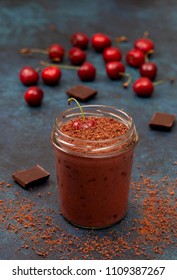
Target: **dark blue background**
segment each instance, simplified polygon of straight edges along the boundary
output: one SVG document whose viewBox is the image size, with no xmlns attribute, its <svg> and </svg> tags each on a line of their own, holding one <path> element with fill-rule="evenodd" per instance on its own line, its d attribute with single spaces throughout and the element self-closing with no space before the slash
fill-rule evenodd
<svg viewBox="0 0 177 280">
<path fill-rule="evenodd" d="M 57 114 L 67 108 L 67 99 L 66 90 L 72 86 L 81 83 L 75 71 L 64 70 L 60 84 L 54 87 L 45 86 L 40 79 L 39 86 L 44 89 L 45 95 L 42 106 L 38 108 L 31 108 L 26 105 L 23 98 L 24 91 L 28 89 L 19 82 L 18 74 L 21 68 L 26 65 L 37 67 L 40 60 L 48 60 L 44 55 L 21 56 L 18 52 L 22 47 L 35 48 L 46 48 L 53 43 L 61 43 L 67 51 L 71 47 L 70 40 L 71 34 L 79 31 L 87 33 L 90 38 L 95 33 L 102 32 L 108 34 L 112 39 L 125 34 L 129 40 L 121 45 L 124 56 L 133 45 L 134 40 L 143 36 L 144 32 L 148 31 L 151 39 L 155 41 L 155 53 L 151 59 L 158 64 L 158 79 L 176 77 L 177 69 L 177 14 L 177 2 L 173 0 L 135 1 L 100 0 L 94 1 L 80 0 L 44 0 L 39 1 L 1 0 L 0 5 L 0 109 L 0 179 L 14 185 L 8 195 L 13 198 L 15 192 L 19 190 L 19 186 L 12 181 L 11 174 L 18 169 L 24 169 L 39 164 L 48 170 L 51 175 L 49 182 L 40 188 L 40 192 L 52 191 L 50 199 L 46 197 L 38 203 L 42 206 L 52 207 L 58 212 L 57 189 L 54 155 L 50 142 L 50 133 Z M 128 112 L 134 119 L 140 139 L 136 150 L 132 178 L 133 181 L 138 181 L 141 174 L 152 177 L 155 181 L 166 175 L 175 181 L 177 172 L 176 158 L 177 142 L 177 130 L 176 123 L 171 132 L 161 132 L 149 130 L 148 123 L 154 111 L 159 111 L 176 114 L 177 110 L 177 91 L 176 84 L 164 83 L 155 88 L 153 96 L 145 99 L 136 97 L 131 86 L 126 90 L 122 88 L 121 81 L 110 81 L 106 75 L 103 61 L 101 55 L 96 53 L 89 45 L 87 53 L 89 61 L 94 63 L 97 69 L 97 77 L 95 81 L 86 84 L 98 90 L 98 95 L 93 99 L 89 100 L 85 104 L 103 104 L 115 106 Z M 17 259 L 40 258 L 30 249 L 17 252 L 16 248 L 21 246 L 21 240 L 16 236 L 12 238 L 12 234 L 3 231 L 0 243 L 0 259 Z M 79 235 L 84 241 L 89 232 L 85 230 L 76 230 L 58 215 L 57 224 L 64 228 L 70 233 Z M 150 258 L 173 259 L 177 257 L 176 253 L 171 246 L 162 256 L 151 253 Z M 38 189 L 31 192 L 21 191 L 21 198 L 26 197 L 37 202 Z M 139 77 L 138 70 L 127 66 L 127 72 L 131 73 L 134 80 Z M 58 253 L 47 258 L 69 258 L 66 251 L 64 254 Z M 93 235 L 109 234 L 109 230 L 95 231 Z M 134 259 L 138 258 L 130 251 L 129 255 L 124 255 L 123 258 Z M 121 234 L 118 224 L 110 230 L 117 232 L 117 237 Z M 126 220 L 131 221 L 134 216 L 130 208 Z M 51 25 L 55 25 L 58 31 L 51 31 Z M 64 63 L 69 63 L 66 57 Z"/>
</svg>

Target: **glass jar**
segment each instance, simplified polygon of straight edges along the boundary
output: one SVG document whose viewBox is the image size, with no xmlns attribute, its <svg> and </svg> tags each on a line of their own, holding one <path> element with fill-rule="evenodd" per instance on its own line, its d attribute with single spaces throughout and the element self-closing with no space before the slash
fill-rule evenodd
<svg viewBox="0 0 177 280">
<path fill-rule="evenodd" d="M 113 107 L 98 105 L 82 106 L 85 116 L 105 117 L 113 118 L 127 126 L 127 130 L 124 134 L 113 139 L 92 141 L 84 140 L 73 138 L 63 133 L 60 129 L 63 124 L 81 115 L 79 107 L 70 108 L 57 116 L 51 135 L 51 140 L 54 148 L 56 159 L 56 169 L 59 192 L 59 201 L 61 213 L 68 221 L 77 226 L 88 228 L 104 228 L 112 225 L 123 219 L 127 211 L 132 165 L 133 155 L 134 149 L 138 141 L 138 135 L 135 126 L 131 117 L 123 111 Z"/>
</svg>

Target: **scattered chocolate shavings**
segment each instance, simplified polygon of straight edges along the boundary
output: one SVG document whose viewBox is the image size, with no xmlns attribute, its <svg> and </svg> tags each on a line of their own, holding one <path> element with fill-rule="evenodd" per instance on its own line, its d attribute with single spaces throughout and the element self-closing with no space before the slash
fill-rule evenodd
<svg viewBox="0 0 177 280">
<path fill-rule="evenodd" d="M 12 236 L 12 238 L 18 238 L 19 240 L 16 250 L 21 252 L 23 258 L 23 250 L 33 251 L 42 258 L 54 259 L 124 259 L 128 257 L 135 258 L 150 259 L 155 258 L 154 254 L 158 255 L 158 259 L 163 258 L 165 253 L 175 246 L 176 242 L 177 234 L 176 230 L 177 226 L 177 215 L 176 208 L 177 204 L 176 195 L 177 180 L 172 181 L 167 175 L 157 180 L 141 175 L 139 181 L 131 182 L 131 204 L 135 206 L 130 210 L 136 214 L 135 218 L 130 220 L 129 215 L 118 224 L 106 230 L 101 231 L 85 230 L 72 226 L 72 235 L 67 225 L 66 229 L 60 222 L 61 217 L 58 212 L 48 207 L 38 208 L 37 203 L 28 198 L 20 198 L 18 192 L 15 198 L 10 198 L 10 193 L 14 191 L 14 188 L 6 188 L 6 183 L 0 183 L 1 198 L 0 203 L 0 215 L 1 231 Z M 43 193 L 42 199 L 44 200 L 47 194 Z"/>
</svg>

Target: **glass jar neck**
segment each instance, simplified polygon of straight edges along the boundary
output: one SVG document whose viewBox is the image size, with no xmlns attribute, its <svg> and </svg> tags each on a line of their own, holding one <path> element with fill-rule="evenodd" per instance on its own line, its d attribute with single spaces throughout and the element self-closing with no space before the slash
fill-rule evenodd
<svg viewBox="0 0 177 280">
<path fill-rule="evenodd" d="M 78 107 L 71 108 L 58 115 L 55 122 L 53 129 L 51 138 L 54 145 L 57 148 L 68 153 L 85 157 L 104 157 L 112 155 L 116 155 L 124 152 L 127 150 L 134 148 L 138 140 L 138 137 L 135 126 L 131 117 L 126 113 L 122 110 L 118 110 L 117 108 L 101 105 L 90 105 L 82 107 L 84 112 L 85 117 L 96 117 L 97 119 L 100 117 L 108 118 L 112 118 L 121 123 L 125 125 L 127 129 L 125 133 L 119 136 L 112 139 L 100 140 L 92 140 L 94 141 L 87 140 L 83 140 L 79 139 L 69 136 L 61 131 L 61 127 L 68 122 L 76 118 L 81 117 L 81 113 Z"/>
</svg>

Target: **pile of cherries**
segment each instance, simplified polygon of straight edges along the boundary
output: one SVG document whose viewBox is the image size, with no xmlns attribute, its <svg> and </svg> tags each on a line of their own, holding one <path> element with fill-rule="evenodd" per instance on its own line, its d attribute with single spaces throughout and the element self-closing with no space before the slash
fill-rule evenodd
<svg viewBox="0 0 177 280">
<path fill-rule="evenodd" d="M 61 79 L 62 73 L 62 68 L 69 69 L 77 69 L 77 74 L 81 81 L 94 81 L 96 77 L 96 69 L 94 65 L 87 61 L 87 55 L 85 50 L 87 49 L 90 41 L 92 47 L 96 52 L 101 53 L 105 64 L 105 69 L 108 77 L 112 80 L 118 80 L 124 77 L 128 77 L 127 81 L 123 84 L 124 87 L 128 87 L 131 81 L 131 77 L 125 70 L 125 65 L 122 61 L 123 54 L 120 48 L 113 46 L 110 37 L 102 33 L 97 33 L 92 36 L 90 40 L 88 36 L 84 33 L 76 33 L 71 36 L 72 47 L 68 52 L 68 58 L 71 64 L 72 65 L 64 65 L 62 64 L 65 54 L 65 50 L 63 46 L 59 44 L 52 44 L 47 50 L 33 49 L 21 49 L 21 54 L 27 54 L 35 52 L 42 52 L 47 54 L 49 59 L 54 63 L 40 62 L 44 66 L 40 72 L 32 67 L 28 66 L 23 67 L 19 73 L 19 77 L 22 83 L 27 86 L 30 86 L 25 93 L 24 96 L 25 101 L 31 106 L 38 106 L 41 104 L 44 94 L 43 90 L 37 86 L 40 76 L 45 84 L 50 85 L 57 85 Z M 155 79 L 157 72 L 157 67 L 155 63 L 148 61 L 148 57 L 154 52 L 154 42 L 150 39 L 145 37 L 136 40 L 134 43 L 133 49 L 129 50 L 126 55 L 126 62 L 129 66 L 139 68 L 140 76 L 142 76 L 133 83 L 133 90 L 138 96 L 145 97 L 151 96 L 153 92 L 155 83 L 151 82 Z M 121 36 L 120 41 L 121 43 Z"/>
</svg>

